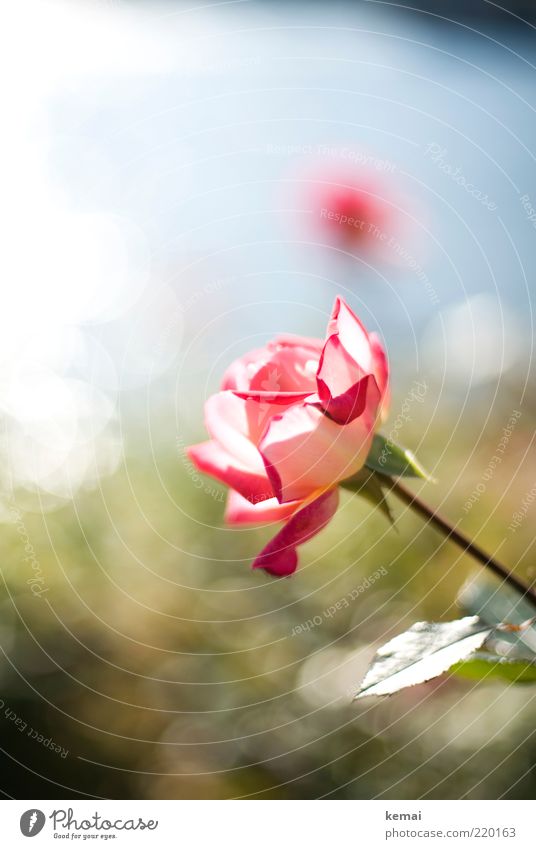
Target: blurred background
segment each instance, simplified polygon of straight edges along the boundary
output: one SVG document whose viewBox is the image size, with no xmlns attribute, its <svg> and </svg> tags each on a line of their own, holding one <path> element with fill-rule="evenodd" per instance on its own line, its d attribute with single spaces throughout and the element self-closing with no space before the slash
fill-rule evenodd
<svg viewBox="0 0 536 849">
<path fill-rule="evenodd" d="M 0 648 L 0 785 L 3 796 L 21 798 L 532 798 L 535 790 L 534 687 L 443 678 L 378 702 L 351 702 L 376 647 L 417 620 L 455 618 L 457 590 L 474 574 L 471 562 L 392 500 L 397 528 L 349 493 L 328 529 L 301 549 L 300 570 L 280 582 L 249 570 L 250 562 L 274 529 L 227 530 L 223 525 L 225 488 L 197 474 L 185 457 L 184 446 L 204 438 L 203 403 L 232 359 L 283 331 L 322 337 L 334 297 L 341 293 L 387 346 L 392 370 L 392 413 L 384 432 L 414 450 L 438 481 L 413 488 L 526 580 L 534 579 L 536 397 L 532 359 L 536 209 L 534 5 L 528 4 L 368 2 L 48 2 L 24 0 L 3 9 L 3 154 L 0 165 L 4 218 L 1 260 L 3 303 L 0 315 Z"/>
</svg>

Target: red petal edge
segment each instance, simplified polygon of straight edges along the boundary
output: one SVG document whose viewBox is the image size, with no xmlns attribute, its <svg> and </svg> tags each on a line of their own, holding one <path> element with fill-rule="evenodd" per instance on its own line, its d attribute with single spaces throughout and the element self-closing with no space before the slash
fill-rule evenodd
<svg viewBox="0 0 536 849">
<path fill-rule="evenodd" d="M 279 577 L 288 576 L 296 570 L 298 562 L 297 547 L 310 539 L 322 530 L 329 522 L 337 510 L 339 497 L 338 489 L 331 489 L 295 513 L 260 553 L 252 564 L 252 568 L 262 568 L 270 574 Z"/>
</svg>

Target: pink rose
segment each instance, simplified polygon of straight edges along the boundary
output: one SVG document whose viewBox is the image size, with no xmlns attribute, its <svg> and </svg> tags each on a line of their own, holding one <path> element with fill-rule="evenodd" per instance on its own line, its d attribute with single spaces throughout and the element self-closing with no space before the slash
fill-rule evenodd
<svg viewBox="0 0 536 849">
<path fill-rule="evenodd" d="M 296 336 L 279 336 L 265 347 L 252 351 L 234 362 L 224 374 L 221 391 L 208 399 L 205 406 L 205 421 L 212 440 L 189 447 L 188 454 L 197 467 L 230 487 L 226 515 L 228 524 L 257 524 L 284 521 L 285 525 L 255 559 L 253 566 L 279 576 L 292 574 L 297 566 L 296 548 L 320 531 L 331 519 L 338 507 L 338 483 L 355 474 L 365 463 L 376 427 L 385 413 L 388 400 L 388 369 L 386 355 L 377 336 L 367 331 L 342 298 L 337 296 L 324 341 Z"/>
<path fill-rule="evenodd" d="M 382 242 L 390 236 L 394 218 L 392 210 L 382 195 L 384 190 L 374 181 L 356 185 L 345 185 L 342 177 L 339 182 L 318 190 L 314 206 L 318 208 L 319 220 L 325 231 L 337 242 L 349 249 L 368 249 L 379 248 Z"/>
</svg>

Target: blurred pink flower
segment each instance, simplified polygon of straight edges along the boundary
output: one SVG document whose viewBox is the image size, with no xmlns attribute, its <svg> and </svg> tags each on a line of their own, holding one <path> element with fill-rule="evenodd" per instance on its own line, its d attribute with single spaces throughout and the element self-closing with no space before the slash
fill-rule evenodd
<svg viewBox="0 0 536 849">
<path fill-rule="evenodd" d="M 331 149 L 341 155 L 353 153 L 353 159 L 347 162 L 332 162 L 317 156 L 289 168 L 282 186 L 281 206 L 288 209 L 284 227 L 295 232 L 308 251 L 312 240 L 322 246 L 329 246 L 344 253 L 403 268 L 423 262 L 423 227 L 428 219 L 425 210 L 414 194 L 408 195 L 394 164 L 365 152 L 354 151 L 339 146 Z"/>
<path fill-rule="evenodd" d="M 286 521 L 285 525 L 256 558 L 252 566 L 279 576 L 291 574 L 297 567 L 297 546 L 314 536 L 330 521 L 338 506 L 338 483 L 356 473 L 365 463 L 376 427 L 385 413 L 388 400 L 388 364 L 382 345 L 374 333 L 369 334 L 342 298 L 337 296 L 324 340 L 284 335 L 236 360 L 224 374 L 221 391 L 208 399 L 205 406 L 205 421 L 212 440 L 189 447 L 188 454 L 197 467 L 230 487 L 225 519 L 231 524 L 256 524 Z"/>
<path fill-rule="evenodd" d="M 392 207 L 385 198 L 386 191 L 383 185 L 371 178 L 358 179 L 347 174 L 320 181 L 313 186 L 311 204 L 314 217 L 325 236 L 330 240 L 349 250 L 378 250 L 384 242 L 392 236 L 395 223 L 395 215 Z"/>
</svg>

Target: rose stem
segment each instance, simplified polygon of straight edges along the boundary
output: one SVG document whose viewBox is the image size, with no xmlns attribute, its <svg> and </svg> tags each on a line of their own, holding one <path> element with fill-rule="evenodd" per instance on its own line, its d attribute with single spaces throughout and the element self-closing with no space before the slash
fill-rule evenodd
<svg viewBox="0 0 536 849">
<path fill-rule="evenodd" d="M 536 604 L 536 592 L 532 587 L 528 587 L 505 567 L 494 558 L 487 555 L 483 550 L 426 504 L 397 480 L 389 478 L 391 490 L 405 503 L 419 515 L 429 521 L 449 539 L 453 541 L 478 561 L 489 569 L 524 596 L 529 598 Z"/>
</svg>

